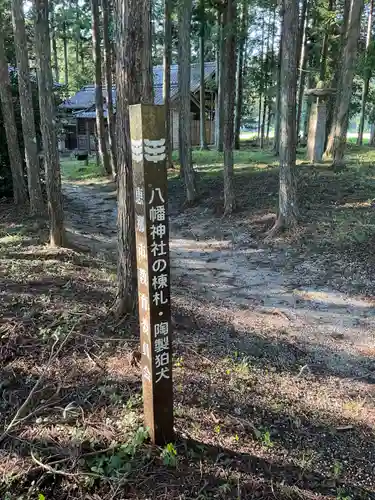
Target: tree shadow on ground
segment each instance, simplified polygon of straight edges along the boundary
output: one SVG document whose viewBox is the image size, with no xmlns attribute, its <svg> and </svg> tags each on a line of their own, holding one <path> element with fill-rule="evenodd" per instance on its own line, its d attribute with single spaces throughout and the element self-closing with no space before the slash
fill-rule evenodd
<svg viewBox="0 0 375 500">
<path fill-rule="evenodd" d="M 28 407 L 32 416 L 13 431 L 3 444 L 3 462 L 8 457 L 19 457 L 17 473 L 22 479 L 13 481 L 11 491 L 18 495 L 34 483 L 46 497 L 56 500 L 72 498 L 112 498 L 118 484 L 118 474 L 126 480 L 115 498 L 174 499 L 184 495 L 188 498 L 239 498 L 282 499 L 337 498 L 341 494 L 357 500 L 374 498 L 371 457 L 375 454 L 372 428 L 354 415 L 341 415 L 337 404 L 335 391 L 345 392 L 331 371 L 317 370 L 300 374 L 297 368 L 307 360 L 289 344 L 256 338 L 254 332 L 246 332 L 250 342 L 257 342 L 258 351 L 239 351 L 236 343 L 224 343 L 228 329 L 235 340 L 240 334 L 223 322 L 214 324 L 202 316 L 196 318 L 182 310 L 175 310 L 175 398 L 177 469 L 165 466 L 160 451 L 141 444 L 135 456 L 122 458 L 114 470 L 107 469 L 94 479 L 88 476 L 101 461 L 93 452 L 113 446 L 116 451 L 103 453 L 107 464 L 141 423 L 140 370 L 130 365 L 128 339 L 110 340 L 109 334 L 116 335 L 116 327 L 110 317 L 81 318 L 75 333 L 46 375 L 42 386 Z M 17 356 L 2 366 L 2 420 L 7 422 L 27 396 L 46 365 L 52 340 L 34 339 L 34 357 L 20 346 Z M 129 326 L 129 341 L 138 341 L 134 324 Z M 48 462 L 57 462 L 58 474 L 48 469 Z M 42 467 L 31 458 L 30 450 L 47 468 Z M 332 408 L 319 404 L 328 397 Z M 0 488 L 4 495 L 9 485 L 3 482 Z M 288 352 L 289 365 L 282 359 L 284 352 Z M 351 398 L 358 388 L 353 384 Z M 125 475 L 120 469 L 130 466 Z"/>
<path fill-rule="evenodd" d="M 294 338 L 297 330 L 281 323 L 277 329 L 267 329 L 252 316 L 242 325 L 236 315 L 241 313 L 240 307 L 229 310 L 222 304 L 205 302 L 196 291 L 174 289 L 174 365 L 177 468 L 166 467 L 160 455 L 162 450 L 140 445 L 129 473 L 119 472 L 125 481 L 118 486 L 116 469 L 100 478 L 84 476 L 99 462 L 84 455 L 113 445 L 117 451 L 141 424 L 140 371 L 130 363 L 133 348 L 138 345 L 138 329 L 133 318 L 119 325 L 109 311 L 116 292 L 106 280 L 107 269 L 57 268 L 48 285 L 39 278 L 54 262 L 43 261 L 35 270 L 31 263 L 19 260 L 20 282 L 35 280 L 44 293 L 27 293 L 27 286 L 20 293 L 10 276 L 15 273 L 15 262 L 2 262 L 7 274 L 0 313 L 2 317 L 0 345 L 1 423 L 8 423 L 25 400 L 42 372 L 46 379 L 28 408 L 34 413 L 2 442 L 0 468 L 3 474 L 0 491 L 5 498 L 37 498 L 39 493 L 55 500 L 74 498 L 98 500 L 132 498 L 142 499 L 211 498 L 312 499 L 375 499 L 372 460 L 375 455 L 373 436 L 373 356 L 359 355 L 315 342 Z M 46 370 L 52 344 L 70 332 L 74 333 L 55 363 Z M 30 450 L 44 464 L 60 460 L 56 474 L 34 462 Z M 241 312 L 246 316 L 257 311 L 257 305 Z M 65 275 L 69 276 L 70 292 L 64 289 Z M 244 188 L 243 201 L 252 188 L 249 183 Z M 216 186 L 210 186 L 213 196 L 219 197 Z M 270 208 L 269 199 L 258 207 Z M 105 452 L 107 462 L 112 452 Z"/>
<path fill-rule="evenodd" d="M 113 471 L 111 475 L 99 474 L 96 479 L 90 468 L 97 469 L 99 464 L 110 463 L 111 457 L 117 457 L 116 453 L 96 454 L 89 447 L 86 452 L 91 458 L 81 458 L 81 467 L 64 471 L 67 476 L 71 475 L 69 482 L 63 475 L 63 468 L 54 466 L 61 474 L 54 474 L 34 464 L 28 472 L 29 482 L 33 481 L 46 497 L 61 500 L 71 498 L 79 498 L 109 500 L 117 490 L 117 499 L 135 499 L 216 498 L 223 498 L 273 500 L 294 500 L 352 498 L 358 500 L 371 500 L 375 498 L 375 492 L 343 481 L 334 476 L 328 477 L 318 471 L 311 471 L 292 465 L 288 466 L 250 454 L 236 451 L 220 446 L 213 446 L 204 442 L 181 438 L 176 442 L 177 460 L 177 468 L 166 466 L 155 450 L 143 444 L 134 456 L 130 457 L 122 464 L 123 470 Z M 65 450 L 66 455 L 55 455 L 55 459 L 70 465 L 77 461 L 77 449 Z M 28 444 L 35 450 L 42 450 L 46 443 L 35 440 Z M 44 461 L 45 466 L 48 467 L 48 461 Z M 13 490 L 16 495 L 17 486 Z"/>
<path fill-rule="evenodd" d="M 16 478 L 22 463 L 25 474 L 12 482 L 13 499 L 32 485 L 47 497 L 56 500 L 72 498 L 111 498 L 119 484 L 122 492 L 115 498 L 160 499 L 174 499 L 184 495 L 188 498 L 235 498 L 284 499 L 337 498 L 341 493 L 349 498 L 368 500 L 375 498 L 375 492 L 372 488 L 372 465 L 368 461 L 375 451 L 373 442 L 367 438 L 373 430 L 363 425 L 354 425 L 346 431 L 337 431 L 338 421 L 323 419 L 319 412 L 288 413 L 286 406 L 280 412 L 252 403 L 246 408 L 229 389 L 218 398 L 223 407 L 218 407 L 207 388 L 194 381 L 194 387 L 200 387 L 202 399 L 198 401 L 188 385 L 175 393 L 177 468 L 165 465 L 160 449 L 140 443 L 133 455 L 122 455 L 121 448 L 132 436 L 140 422 L 140 398 L 136 399 L 136 407 L 129 404 L 140 391 L 140 378 L 136 371 L 123 374 L 122 378 L 116 379 L 100 370 L 89 371 L 77 380 L 66 377 L 66 386 L 57 394 L 55 389 L 60 386 L 64 365 L 45 378 L 44 387 L 28 409 L 34 416 L 13 431 L 3 444 L 3 461 L 7 454 L 17 458 Z M 2 395 L 18 395 L 9 403 L 15 405 L 17 397 L 23 400 L 35 382 L 25 370 L 12 371 L 4 370 L 0 379 L 10 381 Z M 177 386 L 189 377 L 178 372 L 174 378 Z M 120 425 L 127 414 L 134 414 L 132 425 Z M 1 493 L 9 492 L 9 484 L 3 482 L 0 486 Z M 238 415 L 238 406 L 242 406 L 243 416 Z M 255 426 L 259 418 L 264 426 Z M 30 449 L 39 462 L 30 457 Z M 246 396 L 251 401 L 251 387 Z M 71 345 L 64 356 L 69 356 Z M 94 472 L 98 477 L 90 477 Z"/>
<path fill-rule="evenodd" d="M 80 268 L 101 269 L 105 269 L 112 273 L 115 268 L 114 264 L 107 260 L 94 258 L 72 250 L 66 249 L 62 249 L 55 251 L 48 249 L 44 251 L 37 250 L 37 249 L 25 252 L 11 250 L 7 251 L 1 247 L 0 252 L 0 258 L 4 259 L 26 261 L 59 261 L 63 263 L 68 263 L 76 266 L 78 273 Z M 25 245 L 26 249 L 28 246 L 26 243 Z"/>
</svg>

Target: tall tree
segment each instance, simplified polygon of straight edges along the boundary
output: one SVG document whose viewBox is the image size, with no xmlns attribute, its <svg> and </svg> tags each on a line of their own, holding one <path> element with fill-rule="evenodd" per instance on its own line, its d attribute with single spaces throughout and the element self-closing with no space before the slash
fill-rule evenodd
<svg viewBox="0 0 375 500">
<path fill-rule="evenodd" d="M 113 173 L 111 167 L 107 150 L 106 134 L 104 117 L 103 100 L 102 73 L 101 43 L 100 38 L 100 21 L 98 0 L 91 0 L 92 18 L 92 33 L 93 53 L 93 57 L 95 68 L 95 93 L 96 115 L 97 138 L 100 161 L 105 171 L 109 176 Z"/>
<path fill-rule="evenodd" d="M 245 44 L 246 44 L 248 24 L 248 0 L 242 0 L 241 6 L 242 8 L 240 29 L 238 35 L 237 67 L 236 88 L 235 118 L 235 149 L 240 149 L 240 131 L 243 102 L 243 83 L 244 61 Z"/>
<path fill-rule="evenodd" d="M 112 72 L 112 59 L 111 46 L 109 32 L 109 0 L 102 0 L 103 30 L 104 59 L 105 69 L 105 74 L 107 93 L 107 116 L 108 138 L 110 169 L 114 177 L 117 171 L 116 161 L 115 140 L 115 121 L 113 103 L 113 98 L 112 89 L 113 85 Z"/>
<path fill-rule="evenodd" d="M 206 97 L 205 88 L 205 37 L 206 25 L 205 0 L 200 0 L 199 10 L 200 12 L 199 47 L 200 69 L 200 149 L 204 150 L 208 149 L 207 145 L 206 136 L 206 124 L 205 113 L 206 115 L 205 104 Z"/>
<path fill-rule="evenodd" d="M 328 26 L 325 26 L 322 49 L 320 67 L 320 81 L 324 82 L 326 78 L 327 68 L 327 62 L 328 52 L 330 37 L 332 36 L 330 23 Z M 328 0 L 328 13 L 331 13 L 333 8 L 333 0 Z"/>
<path fill-rule="evenodd" d="M 53 61 L 54 77 L 56 82 L 59 82 L 60 75 L 59 72 L 58 55 L 57 46 L 57 30 L 56 26 L 55 13 L 54 4 L 52 1 L 50 4 L 51 32 L 51 36 L 52 50 Z M 23 16 L 23 11 L 22 14 Z"/>
<path fill-rule="evenodd" d="M 190 37 L 190 27 L 192 11 L 192 0 L 180 0 L 179 5 L 179 74 L 178 78 L 179 90 L 179 140 L 180 162 L 183 173 L 186 190 L 186 196 L 188 204 L 196 200 L 197 196 L 197 191 L 194 172 L 192 164 L 191 143 L 191 95 L 190 91 L 191 75 L 191 69 L 190 62 L 191 58 Z"/>
<path fill-rule="evenodd" d="M 69 73 L 68 52 L 68 33 L 67 24 L 66 13 L 64 10 L 63 15 L 64 15 L 63 26 L 63 31 L 62 35 L 63 41 L 64 65 L 64 77 L 65 85 L 68 89 L 69 85 Z"/>
<path fill-rule="evenodd" d="M 299 18 L 299 26 L 298 30 L 297 47 L 297 66 L 300 62 L 301 58 L 301 54 L 303 47 L 304 37 L 305 33 L 305 29 L 307 14 L 308 0 L 302 0 L 301 10 Z"/>
<path fill-rule="evenodd" d="M 277 28 L 276 23 L 277 10 L 274 5 L 273 13 L 272 28 L 271 46 L 270 61 L 270 85 L 273 89 L 275 85 L 275 50 L 276 28 Z M 271 119 L 274 114 L 274 108 L 272 94 L 269 99 L 268 115 L 267 122 L 267 127 L 266 134 L 267 142 L 269 142 Z"/>
<path fill-rule="evenodd" d="M 234 127 L 235 86 L 234 76 L 236 69 L 236 11 L 235 0 L 227 0 L 226 6 L 224 12 L 224 25 L 226 30 L 225 47 L 224 84 L 224 211 L 225 215 L 231 214 L 235 208 L 235 199 L 233 181 L 234 174 L 233 165 Z"/>
<path fill-rule="evenodd" d="M 27 194 L 23 177 L 23 165 L 19 147 L 13 102 L 12 90 L 11 88 L 8 69 L 8 64 L 5 53 L 3 33 L 4 29 L 3 19 L 0 19 L 0 99 L 8 149 L 13 186 L 13 195 L 15 204 L 22 205 L 26 203 L 27 199 Z"/>
<path fill-rule="evenodd" d="M 79 64 L 80 56 L 80 45 L 81 33 L 80 20 L 80 16 L 81 10 L 79 4 L 79 0 L 75 0 L 75 7 L 74 5 L 75 13 L 75 28 L 74 32 L 75 38 L 75 62 L 77 66 Z M 108 7 L 109 9 L 109 5 L 108 3 Z M 108 30 L 108 26 L 107 24 L 107 28 Z M 105 29 L 105 27 L 102 28 Z"/>
<path fill-rule="evenodd" d="M 55 105 L 53 91 L 53 82 L 51 66 L 51 60 L 48 7 L 48 0 L 35 0 L 35 48 L 39 97 L 39 104 L 41 119 L 41 127 L 44 159 L 46 175 L 46 182 L 50 227 L 50 242 L 51 246 L 63 246 L 65 242 L 64 218 L 62 201 L 60 168 L 57 141 L 55 110 Z"/>
<path fill-rule="evenodd" d="M 220 127 L 221 129 L 220 104 L 221 97 L 220 86 L 220 77 L 221 55 L 221 35 L 222 31 L 221 26 L 221 11 L 218 7 L 217 16 L 217 31 L 215 53 L 216 67 L 215 82 L 216 86 L 215 103 L 215 147 L 219 150 Z"/>
<path fill-rule="evenodd" d="M 218 18 L 219 44 L 219 64 L 218 87 L 218 113 L 217 122 L 218 126 L 217 130 L 218 132 L 216 140 L 217 144 L 216 144 L 218 151 L 223 152 L 224 111 L 224 75 L 225 53 L 225 39 L 224 26 L 223 11 Z"/>
<path fill-rule="evenodd" d="M 366 49 L 365 60 L 364 79 L 363 86 L 361 104 L 360 120 L 358 133 L 357 144 L 362 146 L 363 142 L 363 137 L 365 118 L 366 106 L 369 90 L 370 81 L 372 73 L 369 59 L 370 45 L 372 37 L 373 12 L 374 10 L 374 0 L 370 0 L 369 13 L 367 29 L 366 44 L 365 51 Z"/>
<path fill-rule="evenodd" d="M 297 39 L 295 35 L 294 27 L 298 25 L 298 0 L 283 0 L 282 43 L 281 78 L 280 121 L 280 168 L 279 173 L 280 179 L 278 216 L 274 226 L 271 230 L 270 235 L 274 234 L 283 229 L 289 229 L 296 225 L 298 214 L 294 171 L 296 160 L 296 97 L 297 75 Z"/>
<path fill-rule="evenodd" d="M 264 102 L 264 83 L 265 79 L 264 72 L 264 45 L 265 23 L 265 14 L 263 9 L 262 15 L 261 36 L 261 45 L 259 59 L 259 84 L 258 93 L 259 97 L 258 108 L 258 141 L 261 141 L 261 127 L 262 109 Z"/>
<path fill-rule="evenodd" d="M 142 61 L 142 100 L 143 102 L 152 104 L 154 102 L 153 89 L 153 75 L 152 52 L 152 15 L 151 17 L 153 0 L 143 0 L 141 4 L 141 9 L 143 6 L 142 15 L 142 22 L 144 26 L 143 30 L 144 42 L 143 40 Z"/>
<path fill-rule="evenodd" d="M 298 82 L 297 117 L 296 121 L 297 141 L 298 141 L 300 130 L 300 126 L 302 111 L 303 98 L 305 87 L 305 81 L 307 58 L 307 36 L 308 12 L 308 0 L 303 1 L 300 23 L 297 56 L 297 64 L 299 65 L 298 72 Z"/>
<path fill-rule="evenodd" d="M 278 156 L 280 152 L 280 142 L 281 120 L 281 78 L 282 56 L 283 34 L 283 29 L 281 29 L 280 35 L 278 56 L 277 63 L 276 89 L 275 119 L 275 125 L 274 142 L 273 149 L 276 156 Z M 281 19 L 283 14 L 282 15 L 283 10 L 281 8 Z"/>
<path fill-rule="evenodd" d="M 32 214 L 42 214 L 45 210 L 40 179 L 40 170 L 37 146 L 34 112 L 30 77 L 30 73 L 26 34 L 22 0 L 12 0 L 12 18 L 18 74 L 18 81 L 21 115 L 24 146 L 27 171 L 28 189 L 30 204 L 30 209 Z"/>
<path fill-rule="evenodd" d="M 333 67 L 333 76 L 331 82 L 331 88 L 339 90 L 340 81 L 340 77 L 342 73 L 342 64 L 343 54 L 348 28 L 352 0 L 344 0 L 343 5 L 336 3 L 335 8 L 335 13 L 338 18 L 342 18 L 342 20 L 339 32 L 339 44 Z M 332 125 L 335 121 L 337 116 L 338 106 L 336 105 L 338 101 L 338 93 L 336 93 L 336 98 L 332 97 L 328 102 L 327 110 L 326 141 L 326 154 L 327 152 L 327 146 L 329 139 L 329 135 L 332 129 Z"/>
<path fill-rule="evenodd" d="M 118 285 L 116 307 L 116 314 L 120 317 L 126 314 L 135 312 L 137 283 L 135 233 L 132 164 L 130 139 L 129 106 L 141 102 L 151 102 L 152 96 L 152 74 L 146 74 L 145 68 L 150 68 L 151 64 L 150 23 L 144 21 L 144 13 L 150 10 L 150 0 L 137 0 L 116 0 L 115 13 L 117 97 L 116 116 L 116 151 L 118 170 L 118 262 L 117 279 Z"/>
<path fill-rule="evenodd" d="M 171 84 L 171 74 L 172 52 L 172 13 L 173 7 L 172 0 L 164 0 L 164 42 L 163 65 L 163 100 L 165 108 L 166 117 L 166 121 L 165 125 L 166 129 L 166 144 L 167 164 L 167 168 L 172 167 L 172 153 L 171 130 L 171 108 L 170 104 L 171 90 L 170 88 Z"/>
<path fill-rule="evenodd" d="M 267 114 L 267 109 L 269 105 L 269 97 L 268 93 L 269 87 L 268 89 L 269 83 L 269 67 L 270 59 L 269 61 L 270 49 L 270 42 L 272 31 L 271 25 L 268 21 L 267 37 L 266 44 L 266 49 L 265 58 L 263 66 L 264 99 L 261 122 L 261 126 L 260 147 L 262 148 L 264 147 L 265 131 L 266 118 Z M 272 6 L 269 11 L 269 16 L 268 20 L 269 21 L 271 13 Z"/>
<path fill-rule="evenodd" d="M 363 0 L 351 0 L 347 34 L 346 41 L 343 52 L 342 65 L 335 107 L 334 118 L 325 153 L 327 157 L 333 156 L 333 164 L 339 166 L 343 164 L 349 118 L 349 108 L 352 89 L 358 42 L 360 31 L 360 24 L 363 5 Z"/>
</svg>

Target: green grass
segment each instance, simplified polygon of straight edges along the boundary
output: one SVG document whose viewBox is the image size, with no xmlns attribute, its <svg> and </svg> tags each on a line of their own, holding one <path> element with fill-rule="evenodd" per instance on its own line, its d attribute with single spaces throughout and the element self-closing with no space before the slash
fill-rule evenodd
<svg viewBox="0 0 375 500">
<path fill-rule="evenodd" d="M 238 151 L 234 151 L 234 163 L 244 165 L 244 164 L 249 165 L 251 164 L 255 166 L 258 164 L 261 165 L 277 164 L 277 160 L 271 151 L 263 150 L 265 151 L 246 149 Z M 197 149 L 193 149 L 192 154 L 193 164 L 197 166 L 203 166 L 208 168 L 214 166 L 223 166 L 224 158 L 224 154 L 214 149 L 203 151 Z M 173 162 L 178 166 L 179 164 L 178 151 L 173 151 Z"/>
<path fill-rule="evenodd" d="M 340 172 L 333 169 L 329 160 L 313 166 L 306 159 L 306 149 L 299 148 L 297 154 L 297 180 L 300 214 L 301 218 L 299 236 L 300 243 L 319 253 L 328 249 L 356 251 L 368 256 L 368 251 L 375 240 L 375 212 L 373 207 L 375 202 L 375 149 L 365 145 L 361 147 L 348 142 L 346 158 L 346 168 Z M 251 216 L 261 212 L 268 213 L 276 210 L 279 184 L 278 167 L 278 160 L 270 150 L 261 150 L 249 147 L 234 152 L 235 190 L 239 211 Z M 222 205 L 222 200 L 217 200 L 217 194 L 223 192 L 223 155 L 215 150 L 203 151 L 195 149 L 192 155 L 195 169 L 199 171 L 199 189 L 212 204 Z M 249 192 L 256 192 L 258 196 L 249 196 Z M 178 171 L 178 162 L 176 162 L 177 169 L 173 173 L 173 177 Z M 179 160 L 176 151 L 174 161 Z"/>
<path fill-rule="evenodd" d="M 89 163 L 86 167 L 85 161 L 79 161 L 75 159 L 61 159 L 61 168 L 62 178 L 65 180 L 85 180 L 98 177 L 104 176 L 104 172 L 102 167 L 97 165 L 95 159 L 90 158 Z"/>
</svg>

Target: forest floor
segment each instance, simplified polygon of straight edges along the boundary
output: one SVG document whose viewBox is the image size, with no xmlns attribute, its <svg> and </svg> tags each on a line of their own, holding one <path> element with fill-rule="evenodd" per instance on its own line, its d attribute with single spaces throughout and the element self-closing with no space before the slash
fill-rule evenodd
<svg viewBox="0 0 375 500">
<path fill-rule="evenodd" d="M 201 199 L 198 206 L 182 209 L 185 193 L 175 170 L 170 172 L 169 188 L 174 339 L 174 378 L 176 443 L 170 448 L 156 449 L 149 446 L 142 425 L 141 379 L 139 369 L 130 365 L 132 351 L 138 347 L 138 332 L 133 320 L 117 323 L 110 310 L 115 297 L 116 221 L 115 186 L 92 169 L 65 162 L 64 194 L 68 231 L 76 250 L 52 250 L 46 246 L 47 234 L 45 226 L 16 212 L 9 203 L 0 203 L 0 352 L 1 426 L 7 431 L 0 435 L 0 499 L 117 499 L 328 499 L 344 500 L 375 499 L 375 254 L 375 150 L 351 148 L 346 170 L 334 172 L 329 165 L 310 166 L 300 161 L 297 170 L 301 223 L 296 231 L 271 241 L 264 238 L 274 219 L 279 178 L 274 156 L 246 149 L 236 155 L 235 180 L 238 210 L 230 219 L 222 216 L 222 157 L 215 152 L 194 153 Z M 18 419 L 8 427 L 20 406 Z"/>
</svg>

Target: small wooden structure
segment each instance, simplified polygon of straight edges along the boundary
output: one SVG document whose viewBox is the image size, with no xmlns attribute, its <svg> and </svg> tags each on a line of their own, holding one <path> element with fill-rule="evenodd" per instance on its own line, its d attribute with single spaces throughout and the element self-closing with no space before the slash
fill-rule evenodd
<svg viewBox="0 0 375 500">
<path fill-rule="evenodd" d="M 95 85 L 86 85 L 70 98 L 63 102 L 59 107 L 64 133 L 60 143 L 60 150 L 79 150 L 94 151 L 96 146 L 95 135 L 95 121 L 96 117 L 95 96 Z M 205 91 L 206 127 L 206 140 L 208 144 L 214 143 L 215 126 L 214 122 L 215 116 L 215 106 L 217 91 L 215 85 L 216 62 L 206 62 L 205 67 L 205 77 L 206 87 Z M 191 128 L 192 146 L 200 145 L 200 122 L 199 118 L 200 106 L 200 75 L 199 64 L 191 64 L 191 111 L 192 117 Z M 171 70 L 171 134 L 172 148 L 177 149 L 179 145 L 179 106 L 178 83 L 178 65 L 172 65 Z M 163 66 L 155 66 L 153 70 L 154 74 L 154 104 L 159 105 L 163 104 Z M 106 107 L 107 97 L 107 89 L 103 87 L 104 113 L 105 119 L 107 119 L 107 111 Z M 116 90 L 113 86 L 112 91 L 113 102 L 116 107 Z"/>
</svg>

